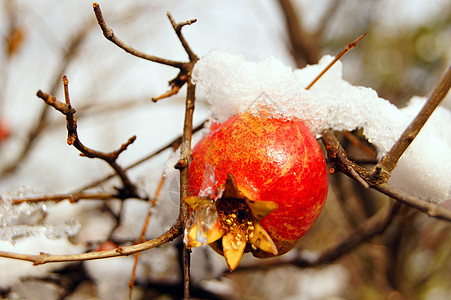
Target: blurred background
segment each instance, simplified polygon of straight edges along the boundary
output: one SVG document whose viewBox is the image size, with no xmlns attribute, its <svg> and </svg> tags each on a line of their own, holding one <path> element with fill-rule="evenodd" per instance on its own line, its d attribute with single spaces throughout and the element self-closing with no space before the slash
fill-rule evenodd
<svg viewBox="0 0 451 300">
<path fill-rule="evenodd" d="M 2 0 L 0 10 L 0 194 L 9 196 L 66 193 L 76 190 L 110 174 L 110 167 L 101 161 L 79 157 L 77 150 L 66 145 L 65 119 L 35 96 L 38 88 L 63 100 L 61 76 L 67 74 L 72 105 L 77 109 L 79 139 L 89 147 L 106 152 L 115 150 L 133 134 L 138 138 L 119 158 L 118 163 L 127 166 L 159 149 L 181 134 L 183 125 L 185 87 L 177 96 L 154 103 L 150 99 L 167 91 L 169 81 L 177 75 L 178 70 L 139 59 L 126 53 L 104 38 L 92 12 L 92 2 L 75 0 L 42 1 Z M 183 34 L 198 57 L 213 49 L 221 49 L 257 61 L 272 55 L 294 68 L 316 63 L 325 54 L 335 55 L 365 31 L 368 35 L 342 59 L 345 79 L 353 84 L 371 87 L 382 97 L 401 107 L 414 95 L 428 96 L 441 76 L 451 63 L 451 3 L 447 0 L 373 0 L 351 1 L 345 0 L 183 1 L 99 1 L 107 24 L 122 41 L 144 52 L 173 60 L 188 60 L 166 16 L 168 10 L 178 22 L 196 18 L 197 23 L 184 28 Z M 396 208 L 383 226 L 352 249 L 321 266 L 303 267 L 290 263 L 295 254 L 289 254 L 281 258 L 285 263 L 265 263 L 246 257 L 242 269 L 227 273 L 224 259 L 205 248 L 194 250 L 192 263 L 193 297 L 201 299 L 374 299 L 448 299 L 451 292 L 451 226 L 402 206 Z M 0 295 L 6 299 L 126 299 L 133 260 L 129 257 L 88 263 L 76 263 L 38 277 L 32 273 L 0 289 Z M 325 210 L 311 232 L 299 244 L 299 252 L 317 255 L 350 237 L 366 221 L 387 208 L 391 201 L 377 192 L 364 189 L 342 175 L 330 175 L 331 186 Z M 121 243 L 133 241 L 139 236 L 150 203 L 130 198 L 121 205 L 118 201 L 87 201 L 72 205 L 64 202 L 53 206 L 45 213 L 46 223 L 72 218 L 81 224 L 80 232 L 70 241 L 89 250 L 105 239 Z M 165 169 L 166 182 L 153 213 L 146 237 L 156 237 L 174 223 L 177 216 L 177 173 L 171 169 L 175 157 L 170 149 L 128 171 L 143 194 L 153 196 Z M 151 251 L 141 257 L 133 298 L 138 299 L 179 299 L 182 291 L 179 261 L 181 240 Z M 357 131 L 352 139 L 348 134 L 340 135 L 342 143 L 353 157 L 369 161 L 374 154 Z M 197 91 L 195 126 L 208 119 L 208 107 L 201 91 Z M 111 180 L 98 187 L 96 191 L 110 191 L 120 181 Z M 451 108 L 449 97 L 443 105 Z M 22 266 L 19 262 L 11 261 L 12 266 Z"/>
</svg>

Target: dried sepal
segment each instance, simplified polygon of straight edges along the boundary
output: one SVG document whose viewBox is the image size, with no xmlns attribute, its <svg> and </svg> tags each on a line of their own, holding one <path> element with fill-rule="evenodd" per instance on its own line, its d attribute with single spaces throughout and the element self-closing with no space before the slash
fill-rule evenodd
<svg viewBox="0 0 451 300">
<path fill-rule="evenodd" d="M 216 241 L 221 238 L 224 234 L 225 233 L 223 229 L 222 228 L 220 221 L 218 219 L 218 221 L 214 223 L 214 224 L 209 230 L 207 234 L 207 244 L 210 244 Z"/>
<path fill-rule="evenodd" d="M 238 265 L 244 253 L 246 245 L 246 241 L 243 234 L 240 238 L 239 233 L 232 232 L 228 232 L 227 234 L 223 236 L 222 241 L 223 251 L 225 259 L 230 271 L 233 271 Z"/>
<path fill-rule="evenodd" d="M 193 196 L 189 196 L 184 199 L 185 203 L 186 203 L 194 210 L 198 209 L 201 207 L 212 203 L 212 201 L 203 197 Z"/>
<path fill-rule="evenodd" d="M 242 191 L 240 191 L 236 183 L 235 177 L 230 173 L 228 173 L 227 176 L 226 182 L 224 186 L 224 190 L 222 196 L 222 198 L 226 198 L 224 199 L 230 198 L 238 199 L 242 199 L 246 198 Z"/>
<path fill-rule="evenodd" d="M 262 250 L 263 251 L 276 255 L 278 254 L 278 250 L 273 241 L 269 235 L 259 222 L 258 220 L 254 220 L 253 223 L 253 228 L 254 229 L 249 232 L 249 242 L 256 247 Z"/>
<path fill-rule="evenodd" d="M 187 238 L 186 236 L 187 241 L 186 242 L 186 246 L 187 248 L 198 247 L 202 245 L 202 243 L 197 240 L 198 231 L 198 227 L 195 223 L 188 231 Z"/>
<path fill-rule="evenodd" d="M 249 207 L 251 211 L 253 216 L 258 220 L 259 220 L 265 217 L 273 211 L 278 208 L 278 204 L 272 201 L 268 201 L 252 200 L 246 198 L 245 201 Z"/>
</svg>

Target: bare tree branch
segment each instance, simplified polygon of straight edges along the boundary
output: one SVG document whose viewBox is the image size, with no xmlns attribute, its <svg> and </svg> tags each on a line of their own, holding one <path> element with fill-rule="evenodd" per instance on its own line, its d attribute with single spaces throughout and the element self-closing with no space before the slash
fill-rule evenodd
<svg viewBox="0 0 451 300">
<path fill-rule="evenodd" d="M 333 166 L 334 170 L 341 172 L 360 182 L 362 180 L 368 183 L 370 182 L 371 174 L 369 171 L 349 160 L 346 153 L 339 143 L 334 134 L 331 131 L 327 130 L 322 134 L 322 140 L 326 148 L 329 159 Z M 451 222 L 451 211 L 434 203 L 429 202 L 408 194 L 386 183 L 381 184 L 371 185 L 372 188 L 381 192 L 393 198 L 394 199 L 428 214 L 429 216 Z"/>
<path fill-rule="evenodd" d="M 424 106 L 417 116 L 405 130 L 397 141 L 390 150 L 372 170 L 370 181 L 375 184 L 381 184 L 387 182 L 392 172 L 400 158 L 418 134 L 434 111 L 446 95 L 451 87 L 451 66 L 445 74 L 441 82 L 436 87 Z"/>
<path fill-rule="evenodd" d="M 127 176 L 126 172 L 116 161 L 120 153 L 122 153 L 129 145 L 135 141 L 136 137 L 131 138 L 117 150 L 110 153 L 105 153 L 88 148 L 81 142 L 78 136 L 76 119 L 74 115 L 76 111 L 71 105 L 68 89 L 68 82 L 67 77 L 63 76 L 63 80 L 65 93 L 66 103 L 60 102 L 53 96 L 45 93 L 40 90 L 37 92 L 37 96 L 42 99 L 45 103 L 54 108 L 66 116 L 68 136 L 67 143 L 74 146 L 77 150 L 81 151 L 81 155 L 89 158 L 98 158 L 108 163 L 115 171 L 121 179 L 123 186 L 119 191 L 119 195 L 117 195 L 120 199 L 133 198 L 143 198 L 138 195 L 136 187 Z"/>
<path fill-rule="evenodd" d="M 80 200 L 107 200 L 117 198 L 117 195 L 110 193 L 71 193 L 67 194 L 56 194 L 38 197 L 21 198 L 13 199 L 12 202 L 14 204 L 19 204 L 25 202 L 34 202 L 49 201 L 58 202 L 68 200 L 72 203 L 76 203 Z"/>
<path fill-rule="evenodd" d="M 291 0 L 278 0 L 280 6 L 285 17 L 290 43 L 292 47 L 292 51 L 297 67 L 303 67 L 307 64 L 313 64 L 318 62 L 319 56 L 319 51 L 317 37 L 309 34 L 303 29 L 299 14 L 297 14 Z"/>
<path fill-rule="evenodd" d="M 189 216 L 189 209 L 184 200 L 188 195 L 189 185 L 189 163 L 191 156 L 191 144 L 193 120 L 195 97 L 195 85 L 189 79 L 188 84 L 185 108 L 185 116 L 180 159 L 176 165 L 176 166 L 180 171 L 180 212 L 184 227 Z M 184 265 L 185 299 L 189 299 L 190 264 L 190 256 L 191 250 L 184 246 Z"/>
<path fill-rule="evenodd" d="M 133 163 L 123 169 L 127 171 L 140 165 L 146 161 L 160 154 L 167 149 L 171 148 L 175 151 L 179 148 L 182 142 L 182 136 L 179 136 L 165 145 L 161 147 L 157 150 Z M 89 184 L 79 189 L 80 192 L 99 185 L 117 176 L 117 173 L 113 173 L 103 178 Z M 197 132 L 203 128 L 206 122 L 206 120 L 193 129 L 193 133 Z"/>
<path fill-rule="evenodd" d="M 101 251 L 70 255 L 54 255 L 46 253 L 41 253 L 38 255 L 34 255 L 14 253 L 4 251 L 0 251 L 0 257 L 15 259 L 33 262 L 34 265 L 39 265 L 52 262 L 61 262 L 80 261 L 98 259 L 122 256 L 126 256 L 154 248 L 169 242 L 180 236 L 183 232 L 182 228 L 182 224 L 180 220 L 177 220 L 177 223 L 173 226 L 165 233 L 159 237 L 152 240 L 131 246 L 119 247 L 114 250 Z"/>
<path fill-rule="evenodd" d="M 193 24 L 198 20 L 194 19 L 190 20 L 184 22 L 178 23 L 175 22 L 171 14 L 168 11 L 167 16 L 170 21 L 172 26 L 178 37 L 185 51 L 188 55 L 190 63 L 191 62 L 196 62 L 198 59 L 197 55 L 194 53 L 185 39 L 181 31 L 184 26 Z"/>
<path fill-rule="evenodd" d="M 123 50 L 137 57 L 154 62 L 174 67 L 178 68 L 182 68 L 184 63 L 182 62 L 174 61 L 147 54 L 140 51 L 126 44 L 114 35 L 113 30 L 108 27 L 105 22 L 101 11 L 99 3 L 93 3 L 93 7 L 96 18 L 105 38 L 107 39 Z"/>
</svg>

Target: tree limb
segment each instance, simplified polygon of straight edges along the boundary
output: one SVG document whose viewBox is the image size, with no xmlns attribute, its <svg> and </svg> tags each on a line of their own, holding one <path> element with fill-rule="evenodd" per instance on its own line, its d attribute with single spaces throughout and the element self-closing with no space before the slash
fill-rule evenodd
<svg viewBox="0 0 451 300">
<path fill-rule="evenodd" d="M 63 76 L 64 89 L 65 93 L 65 103 L 59 101 L 52 95 L 47 94 L 39 90 L 36 95 L 43 100 L 48 105 L 53 107 L 67 117 L 66 118 L 68 136 L 67 143 L 74 146 L 78 150 L 80 151 L 81 155 L 90 158 L 98 158 L 105 161 L 113 168 L 120 178 L 123 184 L 122 188 L 118 190 L 120 194 L 116 196 L 121 199 L 132 198 L 142 198 L 138 195 L 136 187 L 131 181 L 125 171 L 116 161 L 120 153 L 126 150 L 128 146 L 135 141 L 136 137 L 132 137 L 117 150 L 110 153 L 105 153 L 88 148 L 81 142 L 78 136 L 76 119 L 74 115 L 76 111 L 71 105 L 68 89 L 68 81 L 66 76 Z"/>
<path fill-rule="evenodd" d="M 361 182 L 362 180 L 368 184 L 370 184 L 370 187 L 383 193 L 394 199 L 428 214 L 429 216 L 451 222 L 451 210 L 445 208 L 437 204 L 429 202 L 408 194 L 386 183 L 371 185 L 371 172 L 349 160 L 346 153 L 339 143 L 334 134 L 330 130 L 326 130 L 321 137 L 326 149 L 328 157 L 333 166 L 334 170 L 341 172 L 354 179 Z"/>
<path fill-rule="evenodd" d="M 390 150 L 373 169 L 371 173 L 370 181 L 379 184 L 386 183 L 400 158 L 418 134 L 434 111 L 446 95 L 451 87 L 451 67 L 450 67 L 439 84 L 435 89 L 417 116 L 405 130 Z"/>
<path fill-rule="evenodd" d="M 33 262 L 34 265 L 39 265 L 52 262 L 61 262 L 80 261 L 98 259 L 122 256 L 126 256 L 154 248 L 164 244 L 173 240 L 181 235 L 183 231 L 182 228 L 181 220 L 177 220 L 177 223 L 171 227 L 168 231 L 159 237 L 152 240 L 131 246 L 119 247 L 113 250 L 86 253 L 70 255 L 54 255 L 46 253 L 41 253 L 38 255 L 33 255 L 14 253 L 4 251 L 0 251 L 0 257 L 15 259 Z"/>
<path fill-rule="evenodd" d="M 106 24 L 101 11 L 99 3 L 93 3 L 93 8 L 96 18 L 105 38 L 113 43 L 117 46 L 122 49 L 128 53 L 140 58 L 154 62 L 174 67 L 178 68 L 182 68 L 184 63 L 182 62 L 174 61 L 147 54 L 140 51 L 126 44 L 118 38 L 115 35 L 112 29 L 109 28 Z"/>
</svg>

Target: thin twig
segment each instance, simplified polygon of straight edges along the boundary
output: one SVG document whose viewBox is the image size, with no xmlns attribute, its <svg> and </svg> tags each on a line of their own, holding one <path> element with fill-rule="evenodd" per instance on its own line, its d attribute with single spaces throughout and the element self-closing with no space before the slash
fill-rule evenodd
<svg viewBox="0 0 451 300">
<path fill-rule="evenodd" d="M 137 243 L 141 243 L 145 241 L 146 240 L 145 236 L 147 229 L 149 223 L 152 215 L 152 209 L 157 203 L 159 196 L 164 184 L 166 177 L 164 171 L 162 175 L 158 186 L 153 197 L 150 202 L 150 205 L 148 209 L 148 212 L 141 230 L 141 233 L 139 237 L 136 242 Z M 132 299 L 132 293 L 135 280 L 135 276 L 138 262 L 139 260 L 140 252 L 139 252 L 135 254 L 134 264 L 133 266 L 131 278 L 128 285 L 129 287 L 129 299 Z"/>
<path fill-rule="evenodd" d="M 123 168 L 116 162 L 118 155 L 124 151 L 129 145 L 135 141 L 136 137 L 131 138 L 117 150 L 110 153 L 105 153 L 88 148 L 81 142 L 78 136 L 76 119 L 74 115 L 76 111 L 72 106 L 69 96 L 68 85 L 68 81 L 66 76 L 63 76 L 64 89 L 65 93 L 65 103 L 59 101 L 52 95 L 47 94 L 39 90 L 36 95 L 43 100 L 47 104 L 53 107 L 66 116 L 67 129 L 68 135 L 67 143 L 74 146 L 78 150 L 80 151 L 81 155 L 90 158 L 98 158 L 105 161 L 113 168 L 120 178 L 123 184 L 122 188 L 118 190 L 119 194 L 118 197 L 124 199 L 133 197 L 137 198 L 141 198 L 137 193 L 136 186 L 131 181 Z"/>
<path fill-rule="evenodd" d="M 25 202 L 36 202 L 49 201 L 58 202 L 66 200 L 69 200 L 69 202 L 74 203 L 78 202 L 80 200 L 105 200 L 117 198 L 117 195 L 110 193 L 83 193 L 78 193 L 60 194 L 56 194 L 45 196 L 37 197 L 21 198 L 13 199 L 12 202 L 14 204 L 19 204 Z"/>
<path fill-rule="evenodd" d="M 386 183 L 378 185 L 372 187 L 386 195 L 420 211 L 421 211 L 431 217 L 451 222 L 451 210 L 431 202 L 426 201 L 414 196 L 410 195 L 403 191 Z"/>
<path fill-rule="evenodd" d="M 321 73 L 306 87 L 306 90 L 309 90 L 325 73 L 342 57 L 350 50 L 356 46 L 359 41 L 365 37 L 366 33 L 362 34 L 362 35 L 352 42 L 351 42 L 329 63 L 327 67 L 323 69 Z"/>
<path fill-rule="evenodd" d="M 442 80 L 433 92 L 417 116 L 405 130 L 390 150 L 372 170 L 371 179 L 370 177 L 372 183 L 381 184 L 386 183 L 397 163 L 403 154 L 416 137 L 436 108 L 447 94 L 451 86 L 451 66 L 445 74 Z"/>
<path fill-rule="evenodd" d="M 123 50 L 137 57 L 154 62 L 178 68 L 182 68 L 184 63 L 182 62 L 174 61 L 147 54 L 140 51 L 126 44 L 114 35 L 113 30 L 108 27 L 105 22 L 101 11 L 99 3 L 93 3 L 93 8 L 96 18 L 105 38 L 107 39 Z"/>
<path fill-rule="evenodd" d="M 178 219 L 176 224 L 171 227 L 168 231 L 159 237 L 152 240 L 131 246 L 119 247 L 114 250 L 101 251 L 70 255 L 54 255 L 46 253 L 41 253 L 38 255 L 34 255 L 15 253 L 0 251 L 0 257 L 15 259 L 33 262 L 34 265 L 39 265 L 47 263 L 56 262 L 82 261 L 130 255 L 163 245 L 173 240 L 182 234 L 182 225 L 181 220 Z"/>
<path fill-rule="evenodd" d="M 183 35 L 181 31 L 184 26 L 193 24 L 198 20 L 194 19 L 184 22 L 176 23 L 173 18 L 171 14 L 167 11 L 167 16 L 170 21 L 172 26 L 178 37 L 185 51 L 188 55 L 190 63 L 191 62 L 196 62 L 198 59 L 197 55 L 193 52 Z"/>
<path fill-rule="evenodd" d="M 146 161 L 153 158 L 171 147 L 175 151 L 180 147 L 182 140 L 182 136 L 179 136 L 157 150 L 124 168 L 125 172 L 140 165 Z M 80 192 L 99 185 L 117 176 L 117 173 L 113 173 L 106 176 L 85 186 L 78 189 L 77 191 Z M 197 132 L 204 128 L 207 121 L 205 120 L 200 124 L 193 129 L 193 133 Z"/>
</svg>

